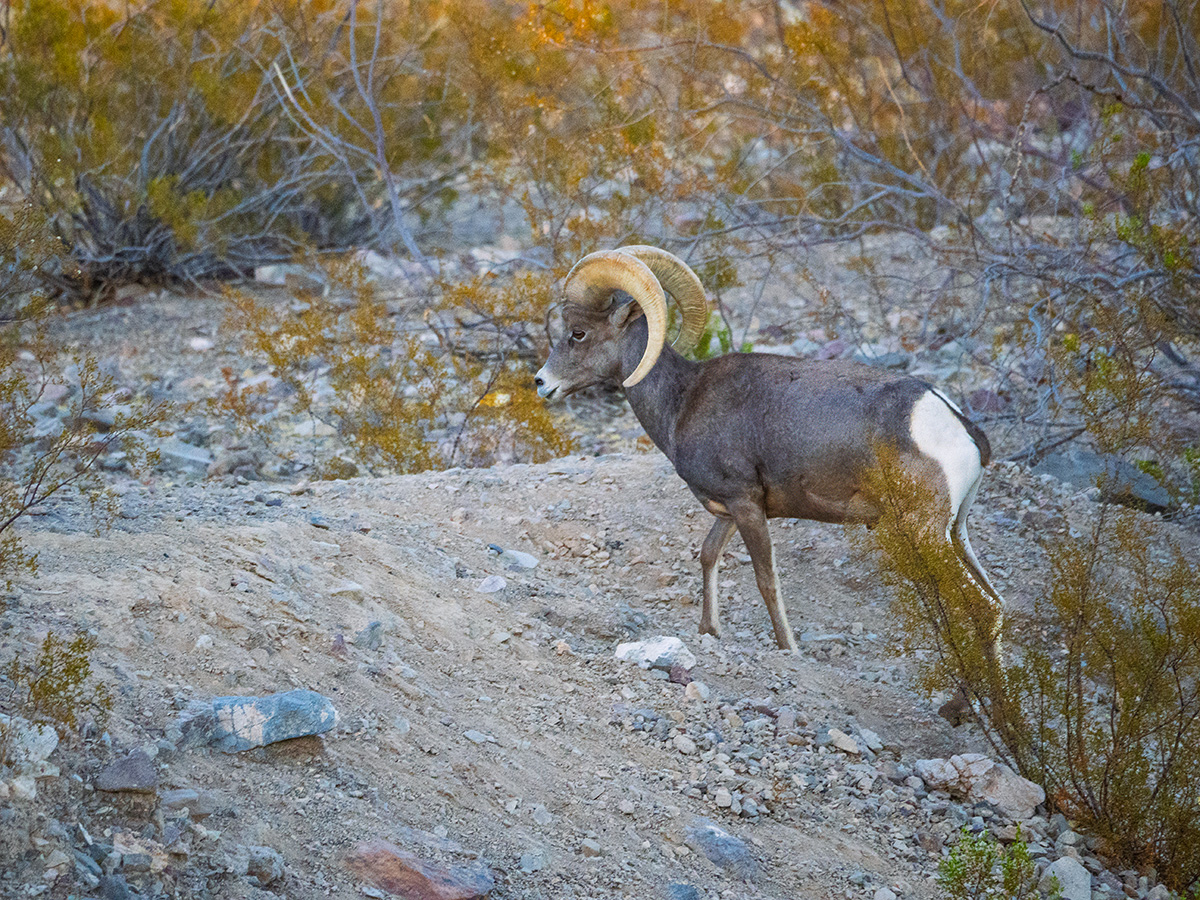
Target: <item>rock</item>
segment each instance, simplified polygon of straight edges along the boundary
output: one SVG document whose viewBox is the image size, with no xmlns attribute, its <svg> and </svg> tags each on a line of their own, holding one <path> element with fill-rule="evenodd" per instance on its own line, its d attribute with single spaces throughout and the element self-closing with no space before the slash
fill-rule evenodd
<svg viewBox="0 0 1200 900">
<path fill-rule="evenodd" d="M 237 470 L 247 466 L 256 471 L 261 463 L 258 453 L 249 449 L 223 450 L 206 468 L 206 476 L 210 478 L 220 477 L 232 474 Z"/>
<path fill-rule="evenodd" d="M 712 693 L 706 684 L 699 681 L 690 681 L 685 688 L 684 695 L 686 699 L 691 700 L 707 701 Z"/>
<path fill-rule="evenodd" d="M 102 791 L 114 792 L 154 793 L 158 780 L 157 766 L 143 750 L 134 750 L 125 757 L 110 764 L 101 769 L 94 782 L 95 788 Z"/>
<path fill-rule="evenodd" d="M 1145 894 L 1144 900 L 1172 900 L 1173 895 L 1169 888 L 1162 884 L 1158 884 Z M 1063 897 L 1066 898 L 1065 891 Z"/>
<path fill-rule="evenodd" d="M 509 549 L 505 549 L 495 544 L 489 544 L 488 552 L 498 557 L 500 561 L 511 570 L 530 570 L 536 568 L 538 564 L 537 558 L 530 554 L 520 551 Z"/>
<path fill-rule="evenodd" d="M 463 736 L 468 740 L 475 744 L 496 743 L 496 739 L 491 735 L 473 729 L 465 732 Z"/>
<path fill-rule="evenodd" d="M 23 772 L 28 764 L 35 764 L 46 761 L 58 746 L 59 738 L 55 729 L 47 724 L 36 724 L 22 718 L 0 714 L 0 729 L 9 733 L 9 757 L 14 769 Z"/>
<path fill-rule="evenodd" d="M 843 752 L 852 755 L 861 755 L 861 749 L 854 738 L 835 728 L 830 728 L 828 731 L 829 740 L 832 745 Z"/>
<path fill-rule="evenodd" d="M 857 730 L 860 737 L 867 748 L 873 752 L 877 753 L 883 750 L 885 745 L 877 733 L 869 729 L 860 726 Z"/>
<path fill-rule="evenodd" d="M 686 845 L 694 851 L 702 854 L 717 866 L 736 878 L 753 881 L 759 876 L 759 866 L 744 842 L 725 831 L 708 818 L 696 818 L 685 830 L 684 836 Z"/>
<path fill-rule="evenodd" d="M 986 801 L 1011 818 L 1019 820 L 1028 818 L 1033 814 L 1034 808 L 1045 800 L 1045 792 L 1040 786 L 1014 773 L 1011 769 L 980 754 L 972 753 L 952 756 L 949 760 L 941 759 L 918 760 L 914 766 L 915 773 L 931 788 L 942 790 L 975 803 Z"/>
<path fill-rule="evenodd" d="M 679 883 L 673 883 L 667 886 L 665 893 L 665 900 L 702 900 L 702 896 L 697 888 L 689 884 Z"/>
<path fill-rule="evenodd" d="M 160 805 L 166 810 L 175 811 L 187 809 L 190 817 L 196 820 L 205 818 L 216 812 L 218 805 L 216 796 L 209 791 L 184 788 L 164 791 L 159 794 Z"/>
<path fill-rule="evenodd" d="M 99 889 L 100 897 L 104 900 L 129 900 L 132 896 L 128 887 L 125 877 L 121 875 L 107 875 L 99 878 Z"/>
<path fill-rule="evenodd" d="M 636 664 L 643 668 L 654 668 L 669 672 L 674 665 L 690 670 L 696 665 L 696 658 L 686 647 L 680 639 L 672 636 L 660 636 L 648 640 L 622 643 L 617 646 L 614 656 L 619 660 Z"/>
<path fill-rule="evenodd" d="M 1037 475 L 1047 474 L 1083 489 L 1102 483 L 1102 498 L 1151 511 L 1168 509 L 1174 505 L 1170 494 L 1156 479 L 1115 456 L 1103 456 L 1079 446 L 1072 446 L 1064 450 L 1048 454 L 1032 470 Z"/>
<path fill-rule="evenodd" d="M 283 878 L 286 870 L 282 856 L 275 849 L 265 846 L 251 846 L 247 848 L 248 862 L 247 874 L 256 878 L 261 886 L 267 886 Z"/>
<path fill-rule="evenodd" d="M 882 887 L 874 892 L 873 900 L 897 900 L 897 895 L 890 889 L 886 887 Z"/>
<path fill-rule="evenodd" d="M 168 437 L 156 440 L 151 447 L 159 453 L 160 465 L 169 469 L 192 470 L 201 471 L 207 474 L 208 468 L 213 462 L 213 455 L 207 450 L 187 443 L 174 437 Z"/>
<path fill-rule="evenodd" d="M 409 900 L 472 900 L 485 897 L 493 890 L 495 883 L 489 871 L 483 865 L 447 867 L 425 861 L 413 854 L 386 841 L 376 840 L 358 844 L 347 857 L 346 866 L 357 876 L 389 892 Z"/>
<path fill-rule="evenodd" d="M 601 845 L 593 839 L 588 839 L 582 840 L 579 853 L 586 858 L 596 858 L 601 856 L 603 852 Z"/>
<path fill-rule="evenodd" d="M 523 853 L 520 857 L 519 864 L 522 872 L 526 874 L 532 874 L 545 868 L 547 862 L 545 852 L 540 850 Z"/>
<path fill-rule="evenodd" d="M 216 698 L 209 703 L 191 704 L 178 723 L 182 746 L 213 746 L 225 752 L 236 752 L 263 746 L 292 738 L 322 734 L 333 728 L 337 721 L 337 712 L 329 699 L 313 691 L 299 689 L 260 697 L 230 696 Z"/>
<path fill-rule="evenodd" d="M 476 590 L 482 593 L 495 593 L 504 589 L 507 585 L 506 581 L 502 576 L 494 575 L 489 575 L 482 580 Z"/>
<path fill-rule="evenodd" d="M 1091 900 L 1091 876 L 1081 864 L 1068 857 L 1062 857 L 1048 866 L 1038 883 L 1038 889 L 1044 893 L 1050 890 L 1052 879 L 1057 878 L 1063 900 Z"/>
<path fill-rule="evenodd" d="M 714 794 L 714 801 L 718 808 L 729 808 L 732 803 L 732 794 L 727 788 L 721 787 L 716 790 Z"/>
<path fill-rule="evenodd" d="M 674 737 L 673 744 L 678 751 L 685 755 L 690 755 L 695 753 L 697 749 L 697 745 L 691 738 L 686 735 L 681 734 Z"/>
</svg>

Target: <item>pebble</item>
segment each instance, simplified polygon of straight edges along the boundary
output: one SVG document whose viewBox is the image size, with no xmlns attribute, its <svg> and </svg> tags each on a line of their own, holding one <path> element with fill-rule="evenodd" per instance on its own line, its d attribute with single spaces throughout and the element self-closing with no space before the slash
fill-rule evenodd
<svg viewBox="0 0 1200 900">
<path fill-rule="evenodd" d="M 600 844 L 592 838 L 582 840 L 580 847 L 580 854 L 586 858 L 593 858 L 600 857 L 603 852 Z"/>
<path fill-rule="evenodd" d="M 482 580 L 476 588 L 478 592 L 487 594 L 496 593 L 505 589 L 507 585 L 507 581 L 502 576 L 496 575 L 489 575 Z"/>
</svg>

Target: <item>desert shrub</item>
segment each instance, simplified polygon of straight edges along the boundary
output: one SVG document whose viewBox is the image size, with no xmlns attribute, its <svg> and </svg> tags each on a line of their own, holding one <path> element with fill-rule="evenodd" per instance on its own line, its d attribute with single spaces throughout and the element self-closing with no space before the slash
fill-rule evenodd
<svg viewBox="0 0 1200 900">
<path fill-rule="evenodd" d="M 872 539 L 898 596 L 892 609 L 907 640 L 933 651 L 923 673 L 926 685 L 966 695 L 995 751 L 1021 773 L 1045 786 L 1049 801 L 1102 841 L 1102 852 L 1128 865 L 1154 865 L 1167 885 L 1184 892 L 1200 884 L 1200 791 L 1200 564 L 1131 512 L 1104 505 L 1084 537 L 1061 539 L 1050 546 L 1050 590 L 1028 615 L 1010 614 L 1001 657 L 988 652 L 996 614 L 983 593 L 965 582 L 944 541 L 930 540 L 915 511 L 930 500 L 883 455 L 877 487 L 884 497 L 884 513 Z"/>
<path fill-rule="evenodd" d="M 111 377 L 102 373 L 93 357 L 62 352 L 47 335 L 46 322 L 55 312 L 36 290 L 37 270 L 61 255 L 61 249 L 47 234 L 35 209 L 27 205 L 18 208 L 11 218 L 0 215 L 0 309 L 7 311 L 0 335 L 0 576 L 10 588 L 16 574 L 35 571 L 36 559 L 25 550 L 13 527 L 29 510 L 62 491 L 72 488 L 88 494 L 95 503 L 107 497 L 96 476 L 96 465 L 103 456 L 121 449 L 134 465 L 148 456 L 144 436 L 165 417 L 166 407 L 119 394 Z"/>
<path fill-rule="evenodd" d="M 938 883 L 949 900 L 1023 900 L 1040 897 L 1036 867 L 1018 830 L 1017 839 L 1004 847 L 986 832 L 975 835 L 964 828 L 950 854 L 938 864 Z M 1055 886 L 1046 896 L 1047 900 L 1060 900 L 1062 892 Z"/>
<path fill-rule="evenodd" d="M 527 273 L 508 278 L 484 277 L 473 282 L 444 287 L 444 302 L 429 309 L 424 320 L 406 326 L 395 321 L 361 266 L 345 261 L 329 265 L 329 290 L 303 292 L 286 309 L 238 290 L 229 290 L 231 330 L 246 339 L 247 353 L 262 360 L 287 389 L 286 407 L 325 426 L 328 447 L 313 446 L 304 457 L 264 414 L 262 387 L 244 386 L 230 372 L 228 389 L 220 402 L 244 431 L 294 464 L 313 468 L 325 477 L 352 474 L 359 465 L 372 472 L 414 472 L 459 464 L 479 465 L 501 460 L 541 461 L 568 453 L 572 446 L 534 390 L 526 357 L 542 352 L 525 320 L 531 297 L 546 296 L 544 280 Z M 459 328 L 464 316 L 474 328 Z"/>
</svg>

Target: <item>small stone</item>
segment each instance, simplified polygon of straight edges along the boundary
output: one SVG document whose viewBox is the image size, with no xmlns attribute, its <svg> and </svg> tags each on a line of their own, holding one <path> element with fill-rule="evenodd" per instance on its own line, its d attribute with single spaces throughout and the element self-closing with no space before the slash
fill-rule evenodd
<svg viewBox="0 0 1200 900">
<path fill-rule="evenodd" d="M 362 585 L 352 580 L 346 580 L 337 584 L 328 592 L 331 599 L 348 603 L 362 604 L 366 598 L 365 590 Z M 375 626 L 380 623 L 370 623 Z"/>
<path fill-rule="evenodd" d="M 886 887 L 882 887 L 874 892 L 873 900 L 897 900 L 897 895 L 890 889 Z"/>
<path fill-rule="evenodd" d="M 725 831 L 709 819 L 697 817 L 685 830 L 685 844 L 693 850 L 702 854 L 720 868 L 739 879 L 753 881 L 758 877 L 759 867 L 745 843 Z"/>
<path fill-rule="evenodd" d="M 1038 883 L 1039 890 L 1045 893 L 1050 890 L 1052 879 L 1057 878 L 1063 900 L 1091 900 L 1091 875 L 1079 862 L 1068 857 L 1062 857 L 1048 866 Z"/>
<path fill-rule="evenodd" d="M 673 883 L 667 886 L 665 894 L 665 900 L 702 900 L 702 896 L 697 888 L 689 884 L 679 883 Z"/>
<path fill-rule="evenodd" d="M 214 640 L 212 636 L 206 634 L 198 637 L 194 646 L 196 650 L 206 650 L 211 649 L 214 645 Z"/>
<path fill-rule="evenodd" d="M 636 807 L 633 801 L 628 799 L 622 799 L 619 804 L 619 808 L 620 812 L 627 815 L 631 815 L 636 811 Z"/>
<path fill-rule="evenodd" d="M 1169 888 L 1162 884 L 1158 884 L 1145 894 L 1144 900 L 1172 900 L 1173 895 Z"/>
<path fill-rule="evenodd" d="M 695 753 L 697 749 L 695 742 L 689 737 L 683 734 L 679 734 L 673 739 L 673 743 L 676 749 L 681 753 L 685 755 L 690 755 Z"/>
<path fill-rule="evenodd" d="M 733 798 L 731 793 L 727 788 L 721 787 L 716 790 L 714 794 L 714 801 L 718 808 L 730 808 Z"/>
<path fill-rule="evenodd" d="M 519 863 L 522 873 L 531 874 L 540 871 L 545 868 L 547 862 L 546 855 L 544 851 L 540 850 L 524 853 L 520 857 Z"/>
<path fill-rule="evenodd" d="M 590 838 L 582 841 L 580 847 L 580 854 L 586 858 L 595 858 L 601 856 L 603 852 L 600 844 L 596 841 Z"/>
<path fill-rule="evenodd" d="M 423 860 L 411 853 L 387 841 L 374 840 L 358 844 L 347 857 L 346 865 L 355 875 L 388 892 L 412 900 L 474 900 L 485 897 L 495 888 L 495 880 L 484 865 L 447 867 Z"/>
<path fill-rule="evenodd" d="M 507 585 L 506 579 L 498 575 L 489 575 L 483 579 L 477 587 L 477 591 L 483 593 L 496 593 L 505 589 Z"/>
<path fill-rule="evenodd" d="M 861 750 L 856 740 L 849 735 L 835 728 L 830 728 L 828 731 L 829 740 L 832 745 L 843 752 L 852 755 L 861 755 Z"/>
<path fill-rule="evenodd" d="M 272 848 L 265 846 L 251 846 L 247 848 L 248 858 L 247 874 L 256 878 L 261 886 L 267 886 L 283 878 L 285 871 L 285 866 L 281 854 Z"/>
<path fill-rule="evenodd" d="M 99 790 L 109 792 L 153 793 L 157 787 L 158 779 L 157 767 L 143 750 L 135 750 L 122 759 L 116 761 L 104 767 L 95 778 L 94 786 Z"/>
<path fill-rule="evenodd" d="M 868 728 L 860 727 L 857 730 L 860 737 L 867 748 L 873 752 L 878 753 L 884 749 L 884 743 L 877 733 Z"/>
<path fill-rule="evenodd" d="M 707 685 L 699 681 L 691 681 L 686 685 L 684 693 L 685 698 L 689 700 L 707 701 L 711 697 L 711 692 Z"/>
<path fill-rule="evenodd" d="M 464 732 L 464 737 L 468 740 L 475 744 L 496 743 L 496 739 L 491 735 L 473 729 Z"/>
<path fill-rule="evenodd" d="M 543 805 L 538 805 L 533 808 L 532 816 L 535 823 L 541 826 L 549 826 L 553 821 L 553 816 Z"/>
</svg>

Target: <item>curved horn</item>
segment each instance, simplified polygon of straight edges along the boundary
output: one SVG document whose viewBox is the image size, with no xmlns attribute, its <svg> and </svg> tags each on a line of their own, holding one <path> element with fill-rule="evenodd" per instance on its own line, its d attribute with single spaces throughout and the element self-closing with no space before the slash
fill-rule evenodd
<svg viewBox="0 0 1200 900">
<path fill-rule="evenodd" d="M 665 342 L 667 317 L 666 300 L 662 286 L 652 270 L 633 255 L 619 251 L 598 251 L 589 254 L 577 262 L 568 274 L 563 287 L 567 303 L 598 309 L 610 302 L 612 293 L 618 289 L 628 293 L 641 308 L 647 320 L 648 332 L 647 345 L 642 358 L 632 374 L 623 383 L 624 388 L 632 387 L 644 378 L 657 361 Z"/>
<path fill-rule="evenodd" d="M 709 306 L 705 291 L 697 275 L 683 260 L 667 251 L 649 245 L 628 245 L 620 248 L 619 252 L 627 253 L 639 259 L 649 267 L 667 293 L 671 294 L 680 308 L 682 320 L 680 330 L 673 345 L 682 350 L 691 349 L 704 333 L 709 317 Z"/>
</svg>

